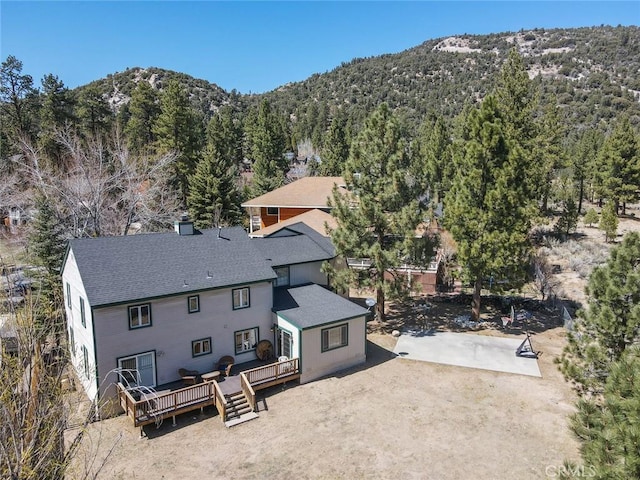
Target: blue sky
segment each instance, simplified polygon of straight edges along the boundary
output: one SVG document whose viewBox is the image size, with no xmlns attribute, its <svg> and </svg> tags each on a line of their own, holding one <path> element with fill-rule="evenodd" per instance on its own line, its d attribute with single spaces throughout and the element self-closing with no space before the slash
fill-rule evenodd
<svg viewBox="0 0 640 480">
<path fill-rule="evenodd" d="M 185 73 L 217 84 L 227 90 L 235 89 L 242 93 L 262 93 L 289 82 L 300 81 L 315 73 L 323 73 L 355 58 L 400 52 L 430 39 L 458 34 L 485 34 L 533 28 L 575 27 L 602 25 L 640 25 L 640 1 L 588 1 L 539 1 L 535 2 L 513 1 L 484 2 L 476 1 L 329 2 L 293 1 L 284 2 L 152 1 L 104 1 L 42 2 L 1 0 L 0 5 L 0 51 L 3 62 L 9 54 L 23 61 L 23 74 L 31 74 L 37 87 L 44 74 L 55 74 L 71 89 L 130 67 L 160 67 Z"/>
</svg>

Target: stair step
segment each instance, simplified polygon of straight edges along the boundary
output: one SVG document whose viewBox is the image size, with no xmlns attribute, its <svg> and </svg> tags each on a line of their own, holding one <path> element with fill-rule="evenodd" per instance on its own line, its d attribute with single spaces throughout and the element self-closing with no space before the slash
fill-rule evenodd
<svg viewBox="0 0 640 480">
<path fill-rule="evenodd" d="M 227 409 L 227 418 L 235 416 L 238 416 L 248 412 L 252 411 L 251 407 L 247 405 L 242 406 L 242 407 L 234 409 Z"/>
<path fill-rule="evenodd" d="M 258 414 L 250 411 L 241 415 L 228 420 L 225 423 L 225 427 L 229 428 L 236 425 L 258 418 Z"/>
</svg>

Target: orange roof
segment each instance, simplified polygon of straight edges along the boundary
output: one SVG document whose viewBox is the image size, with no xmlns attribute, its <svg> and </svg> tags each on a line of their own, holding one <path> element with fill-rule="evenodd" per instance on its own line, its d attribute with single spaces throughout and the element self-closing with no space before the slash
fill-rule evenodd
<svg viewBox="0 0 640 480">
<path fill-rule="evenodd" d="M 284 186 L 243 203 L 241 207 L 278 207 L 301 208 L 326 208 L 334 185 L 345 185 L 343 177 L 304 177 L 298 180 Z"/>
<path fill-rule="evenodd" d="M 329 235 L 325 229 L 325 222 L 331 230 L 337 228 L 337 223 L 334 217 L 330 214 L 318 209 L 314 209 L 256 231 L 250 234 L 251 237 L 263 237 L 271 234 L 286 226 L 301 222 L 313 229 L 327 238 Z"/>
</svg>

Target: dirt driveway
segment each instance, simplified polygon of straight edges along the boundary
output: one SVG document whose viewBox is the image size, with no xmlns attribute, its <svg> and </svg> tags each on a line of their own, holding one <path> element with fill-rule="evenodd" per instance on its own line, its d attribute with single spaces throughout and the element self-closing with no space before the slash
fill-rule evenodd
<svg viewBox="0 0 640 480">
<path fill-rule="evenodd" d="M 572 411 L 572 394 L 553 364 L 563 345 L 563 329 L 553 328 L 535 335 L 536 348 L 544 352 L 539 361 L 542 378 L 470 369 L 396 358 L 392 353 L 396 339 L 389 334 L 369 333 L 368 358 L 365 366 L 308 384 L 273 388 L 260 395 L 260 418 L 227 430 L 213 410 L 179 417 L 177 428 L 168 421 L 157 430 L 152 426 L 146 428 L 147 438 L 142 438 L 126 417 L 119 417 L 92 424 L 76 467 L 76 474 L 89 466 L 94 470 L 110 455 L 97 478 L 156 479 L 205 478 L 228 479 L 358 479 L 362 478 L 445 479 L 475 478 L 482 479 L 541 479 L 567 459 L 578 460 L 577 445 L 567 428 L 566 415 Z"/>
</svg>

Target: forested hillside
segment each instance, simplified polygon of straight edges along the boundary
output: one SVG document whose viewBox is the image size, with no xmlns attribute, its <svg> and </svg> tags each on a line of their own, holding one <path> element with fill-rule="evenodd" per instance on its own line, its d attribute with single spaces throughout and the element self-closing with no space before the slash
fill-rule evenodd
<svg viewBox="0 0 640 480">
<path fill-rule="evenodd" d="M 24 71 L 21 60 L 10 55 L 2 64 L 0 96 L 0 168 L 12 182 L 2 182 L 0 205 L 33 203 L 32 187 L 48 178 L 79 181 L 80 174 L 117 193 L 108 222 L 99 220 L 97 211 L 76 212 L 74 235 L 123 233 L 144 217 L 144 229 L 160 228 L 180 208 L 188 208 L 204 224 L 241 221 L 237 203 L 242 196 L 257 195 L 291 180 L 291 157 L 312 159 L 294 174 L 341 175 L 351 145 L 368 116 L 384 102 L 398 120 L 412 157 L 423 160 L 432 188 L 442 197 L 450 186 L 450 166 L 456 143 L 465 142 L 465 123 L 469 112 L 498 87 L 500 73 L 514 52 L 525 78 L 517 80 L 527 92 L 527 110 L 535 130 L 534 154 L 546 167 L 544 191 L 540 199 L 544 210 L 553 201 L 558 180 L 575 182 L 578 211 L 583 198 L 603 198 L 606 188 L 624 189 L 620 206 L 634 197 L 633 183 L 615 186 L 604 177 L 621 173 L 619 165 L 603 166 L 606 159 L 613 163 L 613 141 L 626 142 L 640 122 L 640 27 L 598 27 L 525 31 L 484 35 L 462 35 L 431 40 L 404 52 L 348 61 L 329 72 L 258 95 L 243 95 L 189 75 L 153 67 L 128 69 L 72 90 L 53 72 L 38 81 Z M 165 184 L 140 190 L 151 172 Z M 105 179 L 104 158 L 120 161 L 108 171 L 113 177 Z M 138 194 L 151 195 L 140 211 Z M 65 189 L 59 184 L 49 186 L 51 195 Z M 74 204 L 64 207 L 67 214 L 78 206 Z M 120 185 L 122 178 L 128 178 L 128 188 Z M 76 197 L 88 194 L 76 188 Z M 174 192 L 175 198 L 168 199 L 166 191 Z M 238 175 L 247 170 L 254 176 Z"/>
</svg>

